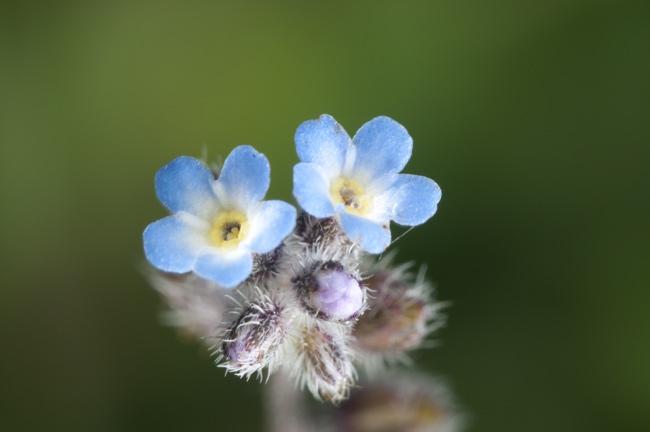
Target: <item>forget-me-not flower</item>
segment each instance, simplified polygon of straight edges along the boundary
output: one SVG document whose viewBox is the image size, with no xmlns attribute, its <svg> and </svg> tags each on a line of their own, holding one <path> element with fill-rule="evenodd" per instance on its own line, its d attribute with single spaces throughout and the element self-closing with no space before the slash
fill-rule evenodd
<svg viewBox="0 0 650 432">
<path fill-rule="evenodd" d="M 270 179 L 270 166 L 266 157 L 250 146 L 244 145 L 235 148 L 226 159 L 217 179 L 213 173 L 203 162 L 191 157 L 181 156 L 160 169 L 155 176 L 155 189 L 160 202 L 173 214 L 148 225 L 143 234 L 145 256 L 153 266 L 163 271 L 177 273 L 193 272 L 224 287 L 233 287 L 246 279 L 253 269 L 253 253 L 267 253 L 277 247 L 295 226 L 296 212 L 294 207 L 282 201 L 262 201 L 269 187 Z"/>
<path fill-rule="evenodd" d="M 413 226 L 421 224 L 434 215 L 441 197 L 441 190 L 434 181 L 426 177 L 400 173 L 412 155 L 412 139 L 404 127 L 390 118 L 383 116 L 377 117 L 364 124 L 351 139 L 344 129 L 330 115 L 323 115 L 318 119 L 306 121 L 299 126 L 295 135 L 296 148 L 300 161 L 294 168 L 294 196 L 305 211 L 318 218 L 336 217 L 346 235 L 364 250 L 371 253 L 381 253 L 391 242 L 390 219 L 401 225 Z"/>
</svg>

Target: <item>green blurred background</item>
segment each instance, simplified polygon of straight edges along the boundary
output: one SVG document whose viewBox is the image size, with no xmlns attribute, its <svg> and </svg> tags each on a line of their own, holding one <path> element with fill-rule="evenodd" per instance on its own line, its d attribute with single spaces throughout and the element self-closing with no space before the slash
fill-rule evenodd
<svg viewBox="0 0 650 432">
<path fill-rule="evenodd" d="M 253 144 L 271 159 L 273 179 L 270 197 L 290 200 L 293 133 L 300 121 L 331 113 L 352 133 L 373 115 L 388 114 L 404 124 L 415 139 L 415 151 L 407 171 L 436 178 L 444 190 L 438 216 L 399 241 L 400 259 L 425 262 L 443 300 L 453 301 L 449 325 L 439 336 L 443 346 L 416 356 L 420 367 L 446 377 L 471 418 L 470 431 L 650 431 L 650 168 L 650 3 L 623 1 L 444 1 L 412 2 L 121 2 L 62 1 L 0 4 L 0 427 L 4 431 L 207 431 L 257 431 L 262 427 L 260 385 L 222 376 L 203 349 L 182 339 L 157 321 L 162 302 L 140 275 L 142 228 L 165 213 L 153 194 L 154 171 L 179 154 L 219 158 L 240 142 Z"/>
</svg>

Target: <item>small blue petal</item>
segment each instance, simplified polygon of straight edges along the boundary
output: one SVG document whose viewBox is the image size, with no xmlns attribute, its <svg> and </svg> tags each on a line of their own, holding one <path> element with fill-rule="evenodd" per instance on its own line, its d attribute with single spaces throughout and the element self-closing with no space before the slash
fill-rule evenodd
<svg viewBox="0 0 650 432">
<path fill-rule="evenodd" d="M 400 172 L 411 157 L 413 143 L 412 139 L 405 128 L 390 117 L 381 116 L 373 119 L 362 125 L 355 135 L 353 141 L 356 147 L 356 157 L 354 167 L 354 171 L 370 180 L 374 180 L 383 176 Z"/>
<path fill-rule="evenodd" d="M 413 226 L 421 224 L 433 216 L 437 210 L 437 206 L 441 198 L 441 190 L 436 182 L 426 177 L 416 175 L 404 174 L 399 174 L 395 182 L 388 191 L 390 201 L 394 209 L 391 217 L 397 224 Z"/>
<path fill-rule="evenodd" d="M 319 165 L 312 163 L 299 163 L 294 166 L 293 189 L 294 196 L 302 208 L 308 213 L 318 218 L 331 217 L 334 213 L 334 207 L 331 201 L 329 190 L 329 182 L 325 177 Z"/>
<path fill-rule="evenodd" d="M 236 253 L 221 253 L 213 249 L 213 250 L 200 256 L 196 262 L 194 269 L 195 273 L 204 278 L 215 282 L 225 288 L 230 288 L 234 287 L 245 280 L 251 274 L 253 262 L 251 252 Z"/>
<path fill-rule="evenodd" d="M 303 162 L 314 163 L 319 165 L 331 175 L 338 175 L 342 170 L 348 150 L 351 146 L 351 140 L 348 134 L 338 122 L 330 115 L 324 114 L 317 119 L 305 121 L 298 128 L 295 134 L 296 149 L 299 159 Z"/>
<path fill-rule="evenodd" d="M 215 197 L 212 188 L 214 176 L 204 163 L 194 158 L 186 156 L 181 156 L 161 168 L 155 175 L 155 187 L 157 195 L 162 204 L 172 212 L 185 211 L 200 217 L 206 217 L 216 204 Z"/>
<path fill-rule="evenodd" d="M 205 240 L 197 229 L 186 222 L 179 213 L 156 221 L 148 225 L 143 234 L 144 254 L 150 264 L 159 269 L 166 272 L 183 273 L 191 271 L 201 249 L 205 244 Z"/>
<path fill-rule="evenodd" d="M 344 212 L 340 212 L 340 220 L 343 230 L 349 238 L 367 252 L 374 254 L 378 254 L 382 252 L 389 246 L 391 239 L 390 229 L 382 224 Z"/>
<path fill-rule="evenodd" d="M 251 250 L 257 253 L 266 253 L 276 248 L 288 234 L 289 235 L 295 226 L 296 216 L 296 209 L 288 203 L 281 201 L 271 200 L 262 202 L 254 217 L 252 230 L 251 234 L 253 237 L 249 246 Z"/>
<path fill-rule="evenodd" d="M 268 160 L 264 155 L 248 145 L 242 145 L 235 148 L 226 159 L 217 182 L 219 186 L 223 191 L 226 196 L 219 196 L 220 199 L 235 203 L 245 208 L 249 203 L 262 200 L 268 191 L 270 180 L 270 165 Z"/>
</svg>

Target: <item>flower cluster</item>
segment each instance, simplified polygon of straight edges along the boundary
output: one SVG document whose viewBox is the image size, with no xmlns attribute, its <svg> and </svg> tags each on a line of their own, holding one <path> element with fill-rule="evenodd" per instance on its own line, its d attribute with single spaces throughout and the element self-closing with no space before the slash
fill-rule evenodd
<svg viewBox="0 0 650 432">
<path fill-rule="evenodd" d="M 421 225 L 435 214 L 442 191 L 430 178 L 401 173 L 411 156 L 413 143 L 406 129 L 389 117 L 377 117 L 364 124 L 352 138 L 329 114 L 300 124 L 294 137 L 299 161 L 293 169 L 293 194 L 302 211 L 283 201 L 264 200 L 270 184 L 270 166 L 266 157 L 250 146 L 236 146 L 219 170 L 212 170 L 202 161 L 182 155 L 159 170 L 155 177 L 156 196 L 172 214 L 152 223 L 143 232 L 145 258 L 156 269 L 150 281 L 168 301 L 170 322 L 204 341 L 213 351 L 220 366 L 243 378 L 283 369 L 318 398 L 335 402 L 344 401 L 356 379 L 356 366 L 376 366 L 404 358 L 406 352 L 421 346 L 429 332 L 441 323 L 438 304 L 432 299 L 432 291 L 421 277 L 414 279 L 404 266 L 394 266 L 387 259 L 377 264 L 368 257 L 384 252 L 391 242 L 390 221 L 406 226 Z"/>
</svg>

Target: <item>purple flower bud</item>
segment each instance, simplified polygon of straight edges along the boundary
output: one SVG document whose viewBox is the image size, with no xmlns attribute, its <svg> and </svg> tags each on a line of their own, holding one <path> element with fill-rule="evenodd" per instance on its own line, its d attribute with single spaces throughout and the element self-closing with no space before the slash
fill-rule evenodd
<svg viewBox="0 0 650 432">
<path fill-rule="evenodd" d="M 233 364 L 242 365 L 254 365 L 262 353 L 259 351 L 257 333 L 260 329 L 255 326 L 249 325 L 248 326 L 239 328 L 232 332 L 235 337 L 224 344 L 224 353 L 227 360 Z M 236 330 L 239 330 L 238 334 Z"/>
<path fill-rule="evenodd" d="M 353 277 L 344 271 L 342 267 L 337 265 L 325 266 L 312 276 L 313 284 L 309 298 L 310 306 L 329 319 L 340 321 L 347 320 L 354 317 L 364 307 L 364 293 L 358 281 Z"/>
<path fill-rule="evenodd" d="M 228 329 L 224 337 L 221 349 L 222 367 L 240 376 L 247 376 L 259 371 L 265 367 L 270 366 L 274 358 L 278 347 L 284 339 L 285 331 L 283 320 L 282 308 L 270 301 L 254 302 L 246 308 L 239 317 Z"/>
</svg>

